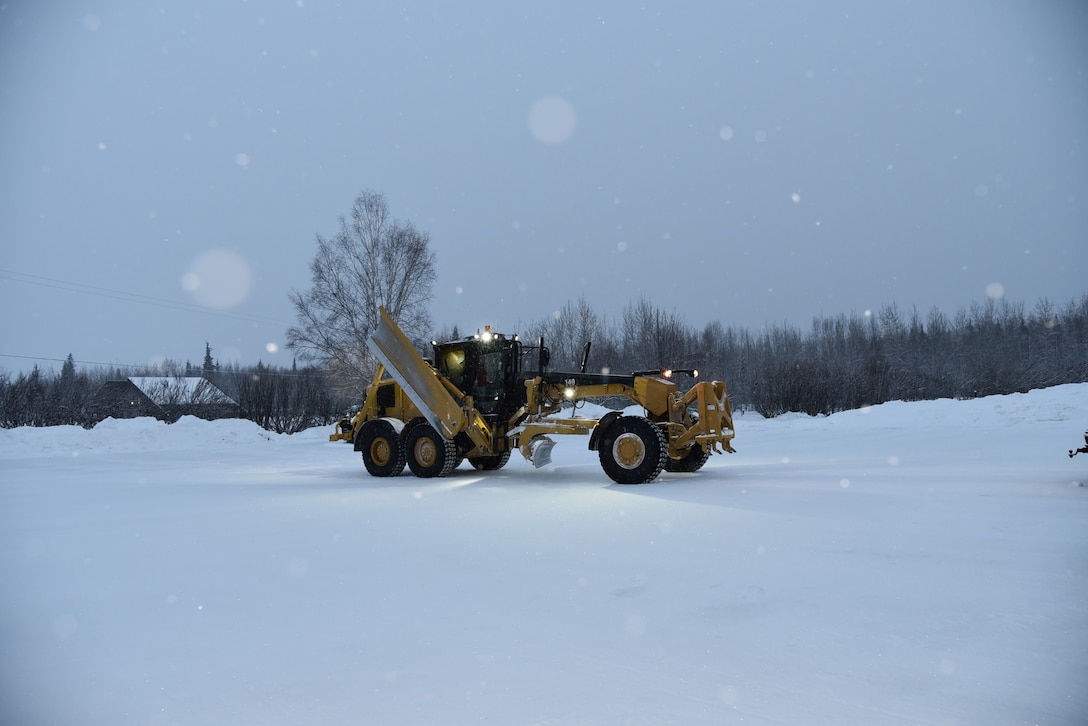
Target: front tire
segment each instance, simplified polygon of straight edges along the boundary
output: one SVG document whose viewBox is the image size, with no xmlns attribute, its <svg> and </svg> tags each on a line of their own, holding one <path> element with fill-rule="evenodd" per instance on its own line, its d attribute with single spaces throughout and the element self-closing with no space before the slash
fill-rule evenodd
<svg viewBox="0 0 1088 726">
<path fill-rule="evenodd" d="M 405 437 L 404 448 L 408 466 L 415 476 L 423 478 L 444 477 L 454 470 L 458 461 L 458 455 L 455 443 L 442 437 L 430 423 L 422 422 L 408 429 Z"/>
<path fill-rule="evenodd" d="M 606 474 L 614 481 L 621 484 L 638 484 L 651 481 L 659 475 L 668 459 L 666 438 L 662 430 L 646 418 L 638 416 L 621 416 L 612 423 L 599 438 L 598 452 L 601 465 Z"/>
<path fill-rule="evenodd" d="M 405 456 L 399 435 L 392 423 L 385 419 L 374 419 L 364 423 L 358 435 L 356 446 L 361 452 L 365 468 L 372 476 L 379 477 L 398 476 L 405 468 Z"/>
</svg>

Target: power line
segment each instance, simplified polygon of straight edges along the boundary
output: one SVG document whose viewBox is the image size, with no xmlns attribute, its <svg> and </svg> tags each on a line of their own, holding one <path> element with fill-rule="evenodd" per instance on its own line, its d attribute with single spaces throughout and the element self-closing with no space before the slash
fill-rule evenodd
<svg viewBox="0 0 1088 726">
<path fill-rule="evenodd" d="M 3 269 L 0 269 L 0 278 L 11 281 L 127 302 L 133 302 L 176 310 L 228 317 L 254 322 L 270 323 L 287 327 L 288 324 L 280 320 L 263 316 L 220 310 L 209 309 L 199 305 L 96 286 L 84 283 L 64 280 Z"/>
<path fill-rule="evenodd" d="M 76 360 L 73 359 L 73 363 L 77 363 L 83 365 L 104 366 L 120 368 L 135 369 L 151 369 L 153 366 L 141 366 L 133 364 L 123 364 Z M 68 358 L 58 358 L 34 356 L 11 354 L 0 353 L 0 357 L 5 358 L 11 358 L 25 360 L 55 362 L 65 363 Z"/>
</svg>

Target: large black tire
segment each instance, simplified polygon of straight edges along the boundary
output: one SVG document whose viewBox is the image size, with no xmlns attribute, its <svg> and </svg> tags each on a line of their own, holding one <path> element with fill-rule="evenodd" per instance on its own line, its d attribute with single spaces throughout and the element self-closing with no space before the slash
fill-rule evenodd
<svg viewBox="0 0 1088 726">
<path fill-rule="evenodd" d="M 695 444 L 689 449 L 678 459 L 667 456 L 665 464 L 665 470 L 671 472 L 691 473 L 700 470 L 710 457 L 710 452 L 699 444 Z"/>
<path fill-rule="evenodd" d="M 409 469 L 419 478 L 446 477 L 458 464 L 458 455 L 455 443 L 442 437 L 430 423 L 423 422 L 412 426 L 406 430 L 404 438 L 404 449 Z"/>
<path fill-rule="evenodd" d="M 390 421 L 383 419 L 374 419 L 364 423 L 357 436 L 356 446 L 361 452 L 364 465 L 371 475 L 377 477 L 398 476 L 405 467 L 405 452 L 398 433 Z"/>
<path fill-rule="evenodd" d="M 638 416 L 621 416 L 612 423 L 598 439 L 598 452 L 601 465 L 607 475 L 614 481 L 621 484 L 639 484 L 651 481 L 659 475 L 668 459 L 666 438 L 662 430 L 646 418 Z"/>
<path fill-rule="evenodd" d="M 512 452 L 508 450 L 494 456 L 469 457 L 469 462 L 474 469 L 482 471 L 496 470 L 500 469 L 508 463 Z"/>
</svg>

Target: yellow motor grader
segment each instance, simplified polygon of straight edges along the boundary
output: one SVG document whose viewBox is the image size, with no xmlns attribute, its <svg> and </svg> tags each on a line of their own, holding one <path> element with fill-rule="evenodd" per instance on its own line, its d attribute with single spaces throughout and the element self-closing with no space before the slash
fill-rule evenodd
<svg viewBox="0 0 1088 726">
<path fill-rule="evenodd" d="M 496 333 L 487 328 L 471 337 L 443 343 L 432 342 L 434 361 L 425 361 L 383 307 L 379 325 L 367 344 L 380 363 L 359 412 L 340 421 L 329 440 L 351 442 L 371 476 L 398 476 L 406 466 L 418 477 L 448 476 L 465 458 L 477 470 L 496 470 L 505 465 L 516 448 L 537 468 L 551 463 L 552 435 L 570 434 L 589 435 L 589 449 L 597 451 L 602 468 L 615 483 L 636 484 L 652 481 L 661 471 L 694 472 L 701 468 L 712 453 L 734 452 L 732 411 L 724 382 L 697 382 L 683 393 L 674 379 L 679 375 L 698 376 L 696 371 L 655 370 L 623 375 L 585 373 L 590 344 L 584 348 L 579 372 L 548 371 L 550 354 L 542 338 L 536 346 L 523 345 L 518 337 Z M 623 397 L 644 408 L 644 416 L 612 411 L 599 418 L 577 418 L 577 404 L 587 399 Z"/>
</svg>

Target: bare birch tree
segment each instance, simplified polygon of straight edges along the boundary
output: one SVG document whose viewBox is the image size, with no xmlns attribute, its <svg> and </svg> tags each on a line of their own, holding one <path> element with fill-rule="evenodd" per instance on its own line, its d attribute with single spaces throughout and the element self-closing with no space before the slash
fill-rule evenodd
<svg viewBox="0 0 1088 726">
<path fill-rule="evenodd" d="M 384 194 L 365 190 L 355 200 L 349 218 L 340 217 L 340 230 L 331 238 L 317 237 L 318 248 L 310 267 L 313 286 L 307 292 L 291 291 L 290 296 L 298 323 L 287 330 L 288 346 L 298 352 L 301 358 L 320 363 L 343 388 L 359 390 L 365 385 L 376 367 L 365 344 L 378 322 L 378 308 L 383 305 L 411 339 L 426 336 L 430 323 L 427 307 L 436 277 L 434 253 L 429 249 L 430 237 L 412 225 L 392 218 Z"/>
</svg>

